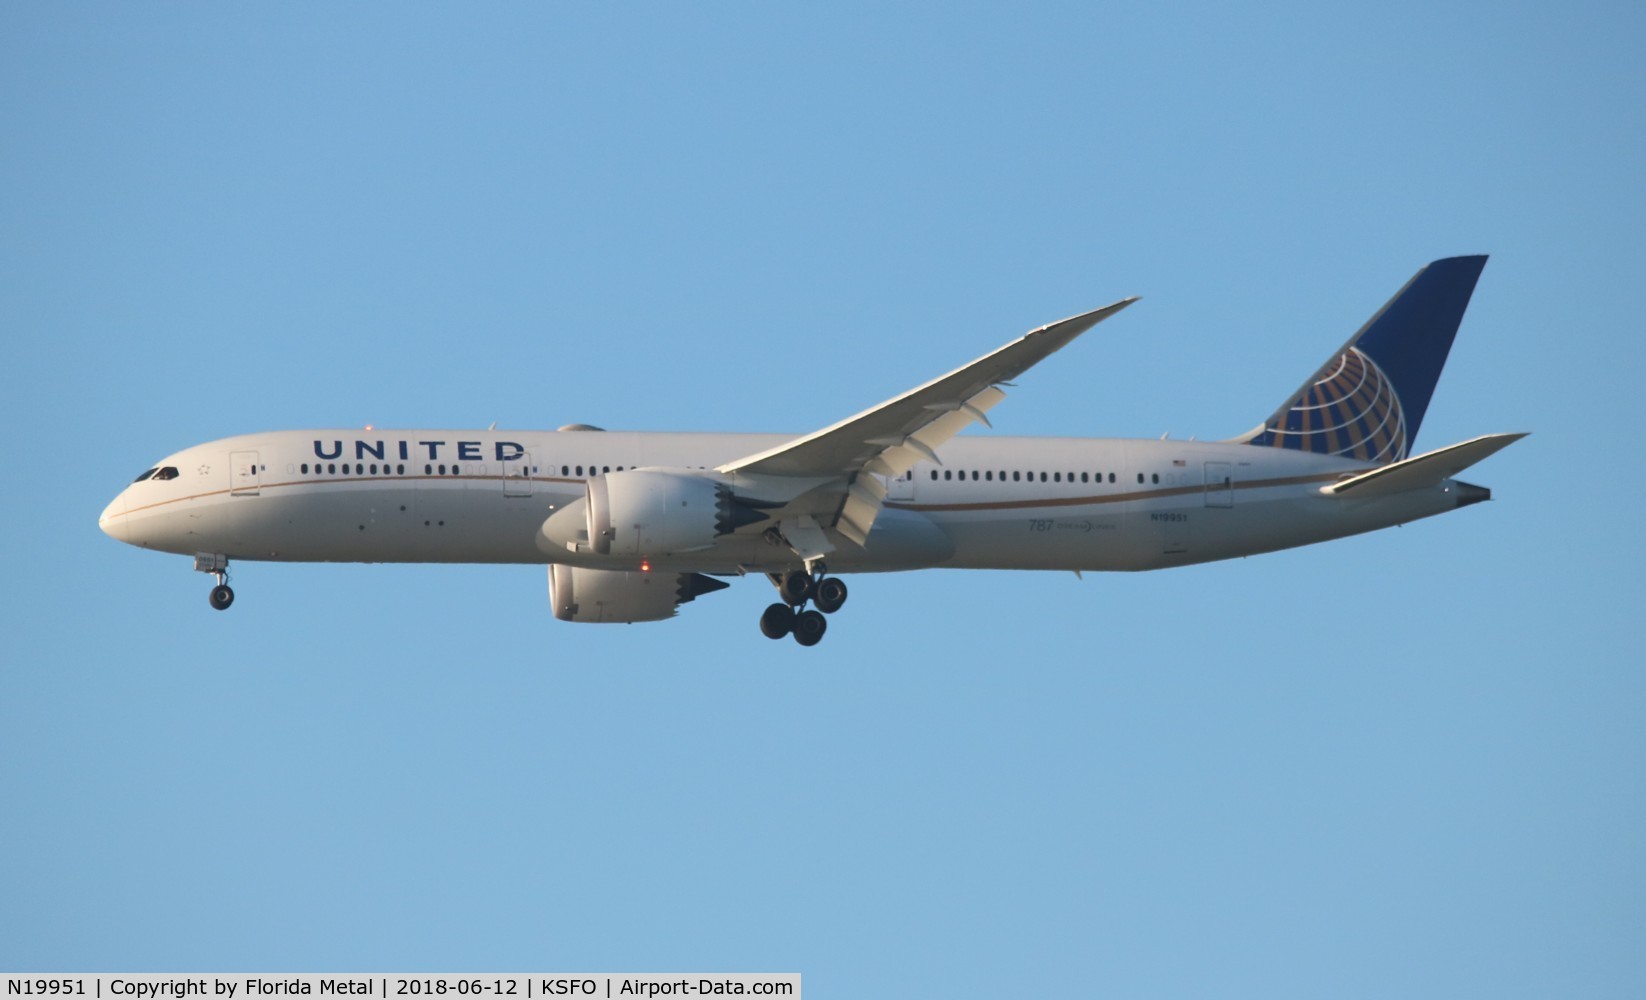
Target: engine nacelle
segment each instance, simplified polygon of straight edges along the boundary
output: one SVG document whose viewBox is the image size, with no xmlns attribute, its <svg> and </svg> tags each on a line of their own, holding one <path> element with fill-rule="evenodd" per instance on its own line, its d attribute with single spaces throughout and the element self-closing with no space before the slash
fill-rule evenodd
<svg viewBox="0 0 1646 1000">
<path fill-rule="evenodd" d="M 726 588 L 727 583 L 701 574 L 598 570 L 556 564 L 549 567 L 550 594 L 554 617 L 566 621 L 605 623 L 627 623 L 664 620 L 674 616 L 678 606 L 703 594 Z"/>
<path fill-rule="evenodd" d="M 658 556 L 711 548 L 717 535 L 714 524 L 717 484 L 707 478 L 649 471 L 629 471 L 593 477 L 587 485 L 586 510 L 588 536 L 594 551 L 599 555 Z"/>
<path fill-rule="evenodd" d="M 545 520 L 535 541 L 540 549 L 551 556 L 562 550 L 625 558 L 654 558 L 709 549 L 719 537 L 769 517 L 758 508 L 776 505 L 737 499 L 727 486 L 692 470 L 632 470 L 598 476 L 588 481 L 584 497 L 568 503 Z"/>
<path fill-rule="evenodd" d="M 653 557 L 700 551 L 712 547 L 718 537 L 764 519 L 765 515 L 736 501 L 727 486 L 691 472 L 636 470 L 604 474 L 589 481 L 585 498 L 588 541 L 598 555 Z"/>
</svg>

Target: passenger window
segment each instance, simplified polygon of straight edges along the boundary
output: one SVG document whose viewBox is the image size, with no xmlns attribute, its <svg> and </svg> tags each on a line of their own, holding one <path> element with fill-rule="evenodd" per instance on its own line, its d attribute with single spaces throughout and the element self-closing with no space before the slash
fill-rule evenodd
<svg viewBox="0 0 1646 1000">
<path fill-rule="evenodd" d="M 1016 482 L 1020 481 L 1021 477 L 1020 471 L 1012 471 L 1012 480 Z"/>
<path fill-rule="evenodd" d="M 1158 472 L 1152 475 L 1152 484 L 1158 484 L 1160 480 Z"/>
<path fill-rule="evenodd" d="M 376 463 L 372 463 L 370 467 L 370 472 L 375 475 L 378 470 L 378 468 Z"/>
<path fill-rule="evenodd" d="M 1145 479 L 1144 474 L 1140 472 L 1137 475 L 1137 482 L 1140 484 L 1144 483 Z"/>
<path fill-rule="evenodd" d="M 937 481 L 939 477 L 938 470 L 934 469 L 931 472 L 931 478 L 933 481 Z M 152 474 L 152 469 L 151 471 L 149 474 Z"/>
<path fill-rule="evenodd" d="M 1045 483 L 1047 480 L 1047 474 L 1044 472 L 1040 472 L 1040 482 Z"/>
<path fill-rule="evenodd" d="M 1053 473 L 1054 482 L 1061 482 L 1061 473 Z"/>
<path fill-rule="evenodd" d="M 1084 483 L 1088 482 L 1088 473 L 1082 472 L 1080 475 L 1080 482 Z"/>
<path fill-rule="evenodd" d="M 952 481 L 952 470 L 944 470 L 943 477 L 945 481 Z"/>
<path fill-rule="evenodd" d="M 446 467 L 443 463 L 439 467 L 439 475 L 446 475 Z"/>
<path fill-rule="evenodd" d="M 993 481 L 994 474 L 992 470 L 986 470 L 984 476 L 985 474 L 985 481 Z"/>
<path fill-rule="evenodd" d="M 431 475 L 433 472 L 433 468 L 431 464 L 425 464 L 425 475 Z"/>
</svg>

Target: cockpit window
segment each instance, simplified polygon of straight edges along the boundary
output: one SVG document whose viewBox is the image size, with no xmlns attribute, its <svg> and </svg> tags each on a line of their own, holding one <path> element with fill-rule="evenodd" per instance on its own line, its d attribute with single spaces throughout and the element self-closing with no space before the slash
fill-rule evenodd
<svg viewBox="0 0 1646 1000">
<path fill-rule="evenodd" d="M 159 470 L 158 468 L 151 468 L 138 476 L 133 482 L 135 483 L 144 481 L 155 475 Z"/>
<path fill-rule="evenodd" d="M 152 479 L 163 481 L 178 478 L 179 472 L 176 467 L 163 467 L 154 472 Z"/>
</svg>

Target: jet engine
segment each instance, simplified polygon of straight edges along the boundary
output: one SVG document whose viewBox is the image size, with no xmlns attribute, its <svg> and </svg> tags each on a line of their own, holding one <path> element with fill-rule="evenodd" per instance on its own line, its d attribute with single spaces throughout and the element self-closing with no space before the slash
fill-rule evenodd
<svg viewBox="0 0 1646 1000">
<path fill-rule="evenodd" d="M 693 600 L 698 596 L 726 588 L 728 583 L 702 574 L 602 570 L 572 567 L 556 564 L 549 567 L 550 596 L 555 618 L 566 621 L 605 623 L 628 623 L 662 620 L 673 617 L 679 605 Z"/>
<path fill-rule="evenodd" d="M 718 538 L 767 517 L 760 510 L 734 497 L 729 487 L 704 476 L 686 471 L 633 470 L 601 475 L 589 480 L 583 500 L 569 505 L 547 519 L 540 533 L 542 538 L 558 546 L 575 547 L 584 541 L 598 556 L 657 557 L 699 551 L 712 547 Z"/>
</svg>

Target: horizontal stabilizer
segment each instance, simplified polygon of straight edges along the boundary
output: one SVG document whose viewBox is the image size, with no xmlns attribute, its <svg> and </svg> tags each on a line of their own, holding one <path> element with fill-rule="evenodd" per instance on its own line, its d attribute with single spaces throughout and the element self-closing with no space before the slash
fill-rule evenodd
<svg viewBox="0 0 1646 1000">
<path fill-rule="evenodd" d="M 1355 499 L 1370 498 L 1434 486 L 1524 437 L 1526 433 L 1514 433 L 1483 436 L 1372 470 L 1321 488 L 1323 494 Z"/>
</svg>

